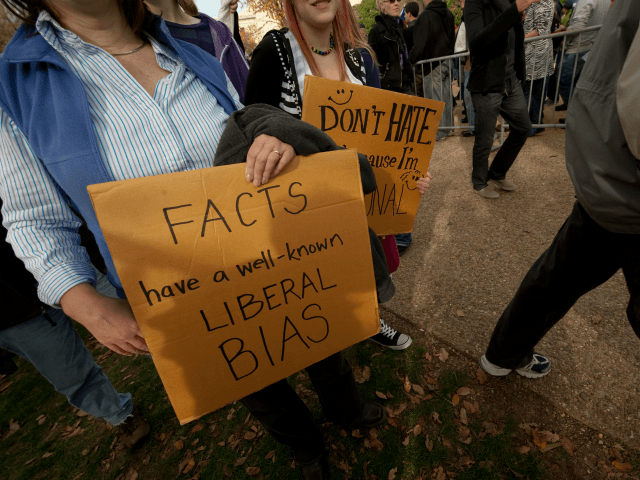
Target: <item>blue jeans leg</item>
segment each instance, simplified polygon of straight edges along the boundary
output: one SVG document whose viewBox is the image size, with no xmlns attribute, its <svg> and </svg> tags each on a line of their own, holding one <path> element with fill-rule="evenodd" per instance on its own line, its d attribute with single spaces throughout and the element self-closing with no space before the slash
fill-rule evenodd
<svg viewBox="0 0 640 480">
<path fill-rule="evenodd" d="M 75 407 L 98 418 L 102 418 L 112 425 L 117 425 L 126 419 L 133 409 L 131 393 L 121 394 L 117 392 L 100 366 L 95 363 L 93 356 L 87 349 L 73 326 L 71 319 L 60 310 L 49 307 L 47 314 L 58 325 L 54 326 L 42 315 L 19 325 L 0 331 L 0 347 L 13 352 L 28 360 L 54 387 L 60 393 L 66 396 L 69 402 Z"/>
<path fill-rule="evenodd" d="M 467 115 L 470 132 L 474 132 L 475 120 L 475 111 L 472 100 L 471 95 L 467 87 L 470 74 L 470 71 L 465 71 L 464 94 L 464 98 L 465 104 L 467 111 Z"/>
<path fill-rule="evenodd" d="M 407 247 L 411 245 L 412 243 L 412 234 L 410 233 L 405 233 L 401 234 L 396 234 L 395 237 L 396 243 L 398 247 Z"/>
<path fill-rule="evenodd" d="M 453 126 L 453 101 L 451 87 L 450 66 L 446 62 L 435 66 L 430 73 L 425 75 L 423 79 L 423 85 L 424 97 L 427 98 L 445 102 L 445 107 L 440 122 L 440 127 L 447 126 Z M 439 129 L 436 138 L 438 139 L 445 138 L 448 134 L 449 130 L 443 130 Z"/>
<path fill-rule="evenodd" d="M 529 116 L 532 124 L 539 124 L 543 123 L 544 116 L 544 112 L 539 109 L 542 102 L 543 91 L 546 77 L 531 81 L 529 80 L 525 81 L 523 85 L 523 90 L 525 101 L 529 107 Z M 531 100 L 529 98 L 531 92 Z"/>
<path fill-rule="evenodd" d="M 559 92 L 565 104 L 569 105 L 570 98 L 583 66 L 585 62 L 582 57 L 588 52 L 581 52 L 577 54 L 569 54 L 565 53 L 560 74 L 560 79 Z M 576 64 L 576 55 L 578 58 L 575 75 L 574 79 L 574 67 Z"/>
</svg>

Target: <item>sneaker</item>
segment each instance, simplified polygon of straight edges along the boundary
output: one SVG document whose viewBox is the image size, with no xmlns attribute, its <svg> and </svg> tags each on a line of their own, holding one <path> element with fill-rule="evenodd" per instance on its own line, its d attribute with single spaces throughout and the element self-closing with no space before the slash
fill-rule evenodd
<svg viewBox="0 0 640 480">
<path fill-rule="evenodd" d="M 462 136 L 465 137 L 470 137 L 475 135 L 474 131 L 470 130 L 463 130 L 462 132 Z"/>
<path fill-rule="evenodd" d="M 381 331 L 369 339 L 373 342 L 393 350 L 402 350 L 407 348 L 412 344 L 412 338 L 395 330 L 386 324 L 383 319 L 380 319 L 381 327 Z"/>
<path fill-rule="evenodd" d="M 493 199 L 499 198 L 499 195 L 491 185 L 488 185 L 488 186 L 480 190 L 476 190 L 476 194 L 477 193 L 484 198 Z"/>
<path fill-rule="evenodd" d="M 399 256 L 402 256 L 406 251 L 409 247 L 409 245 L 403 246 L 405 245 L 397 245 L 397 249 L 398 249 Z"/>
<path fill-rule="evenodd" d="M 529 378 L 539 378 L 548 374 L 551 369 L 551 364 L 548 358 L 538 353 L 534 352 L 532 361 L 526 366 L 516 369 L 516 372 L 522 376 Z M 511 369 L 503 368 L 495 365 L 488 361 L 488 360 L 484 354 L 479 361 L 480 366 L 487 374 L 498 377 L 507 375 L 513 370 Z"/>
<path fill-rule="evenodd" d="M 120 425 L 120 430 L 122 433 L 122 439 L 127 448 L 131 448 L 147 436 L 151 428 L 145 418 L 140 415 L 136 406 L 134 406 L 132 411 L 123 424 Z"/>
<path fill-rule="evenodd" d="M 516 190 L 516 185 L 510 181 L 506 179 L 499 180 L 491 179 L 490 181 L 492 182 L 501 189 L 507 191 L 512 191 Z"/>
</svg>

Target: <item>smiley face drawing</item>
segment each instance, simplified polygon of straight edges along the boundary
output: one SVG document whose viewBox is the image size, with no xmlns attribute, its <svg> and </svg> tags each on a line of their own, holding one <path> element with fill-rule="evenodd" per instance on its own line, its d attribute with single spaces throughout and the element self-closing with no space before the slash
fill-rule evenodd
<svg viewBox="0 0 640 480">
<path fill-rule="evenodd" d="M 350 90 L 348 100 L 342 103 L 340 103 L 333 99 L 331 95 L 327 99 L 337 105 L 341 106 L 345 105 L 350 102 L 353 96 L 353 90 Z M 344 89 L 340 90 L 337 90 L 337 95 L 341 95 L 345 93 Z"/>
<path fill-rule="evenodd" d="M 412 170 L 404 173 L 401 177 L 401 179 L 408 190 L 413 190 L 417 189 L 417 181 L 423 177 L 420 171 L 416 170 Z"/>
</svg>

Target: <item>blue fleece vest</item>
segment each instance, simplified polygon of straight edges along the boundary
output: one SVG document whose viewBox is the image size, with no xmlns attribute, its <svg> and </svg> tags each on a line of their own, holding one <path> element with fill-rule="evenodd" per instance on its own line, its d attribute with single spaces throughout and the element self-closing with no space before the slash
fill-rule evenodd
<svg viewBox="0 0 640 480">
<path fill-rule="evenodd" d="M 70 200 L 75 209 L 81 214 L 95 238 L 108 270 L 110 282 L 121 290 L 121 284 L 95 214 L 87 189 L 89 185 L 112 181 L 108 174 L 100 153 L 91 118 L 87 95 L 83 85 L 57 53 L 32 27 L 23 25 L 18 30 L 2 54 L 0 62 L 0 106 L 16 124 L 24 134 L 35 154 L 43 164 L 60 189 Z M 187 68 L 191 69 L 215 97 L 226 113 L 230 115 L 236 108 L 227 86 L 225 73 L 220 63 L 213 57 L 196 46 L 172 38 L 163 20 L 158 17 L 155 22 L 155 32 L 150 32 L 156 40 L 166 46 L 183 60 Z"/>
</svg>

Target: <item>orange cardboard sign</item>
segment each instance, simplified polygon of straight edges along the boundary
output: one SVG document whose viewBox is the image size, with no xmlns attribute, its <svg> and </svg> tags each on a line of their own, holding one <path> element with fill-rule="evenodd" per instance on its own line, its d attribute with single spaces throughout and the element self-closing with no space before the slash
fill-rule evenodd
<svg viewBox="0 0 640 480">
<path fill-rule="evenodd" d="M 380 331 L 373 267 L 358 162 L 354 149 L 295 158 L 283 172 L 266 184 L 256 188 L 244 179 L 244 165 L 225 166 L 94 185 L 88 189 L 120 279 L 180 423 L 184 424 L 267 386 Z"/>
<path fill-rule="evenodd" d="M 356 149 L 367 156 L 375 172 L 377 189 L 365 198 L 368 222 L 372 229 L 379 235 L 385 235 L 411 232 L 421 197 L 416 185 L 417 180 L 426 176 L 440 119 L 444 108 L 443 102 L 312 76 L 305 76 L 302 119 L 326 132 L 337 144 Z"/>
</svg>

